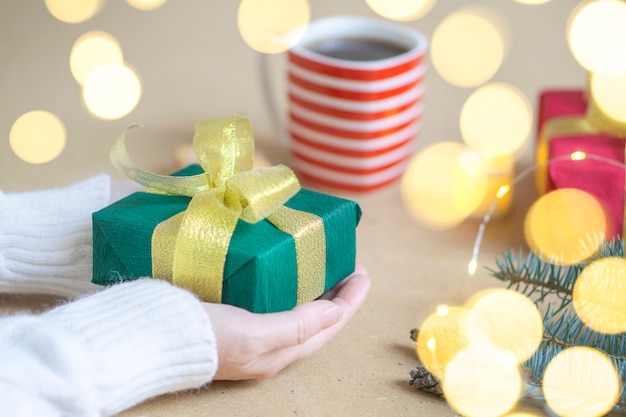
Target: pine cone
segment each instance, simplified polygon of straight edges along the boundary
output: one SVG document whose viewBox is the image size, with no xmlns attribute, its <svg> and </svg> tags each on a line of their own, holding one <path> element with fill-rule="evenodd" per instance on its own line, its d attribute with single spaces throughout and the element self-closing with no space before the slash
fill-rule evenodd
<svg viewBox="0 0 626 417">
<path fill-rule="evenodd" d="M 409 384 L 414 386 L 418 389 L 436 395 L 443 396 L 443 392 L 441 388 L 440 381 L 421 364 L 419 364 L 415 369 L 410 371 L 410 377 Z M 416 342 L 420 330 L 414 327 L 410 332 L 410 339 Z"/>
<path fill-rule="evenodd" d="M 433 375 L 420 363 L 415 369 L 410 371 L 410 377 L 409 384 L 414 386 L 418 389 L 436 395 L 443 396 L 443 392 L 439 380 Z"/>
</svg>

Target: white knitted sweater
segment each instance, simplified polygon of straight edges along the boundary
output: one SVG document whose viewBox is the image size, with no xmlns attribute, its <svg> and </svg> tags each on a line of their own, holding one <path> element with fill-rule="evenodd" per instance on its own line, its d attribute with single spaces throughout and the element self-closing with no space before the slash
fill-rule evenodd
<svg viewBox="0 0 626 417">
<path fill-rule="evenodd" d="M 199 300 L 192 294 L 162 281 L 146 278 L 104 289 L 91 283 L 91 213 L 107 205 L 111 195 L 111 182 L 108 176 L 102 175 L 65 188 L 22 193 L 0 194 L 0 293 L 41 293 L 65 296 L 72 301 L 39 315 L 19 314 L 0 318 L 0 416 L 112 416 L 151 397 L 165 393 L 199 387 L 211 381 L 217 368 L 217 346 L 211 323 Z"/>
</svg>

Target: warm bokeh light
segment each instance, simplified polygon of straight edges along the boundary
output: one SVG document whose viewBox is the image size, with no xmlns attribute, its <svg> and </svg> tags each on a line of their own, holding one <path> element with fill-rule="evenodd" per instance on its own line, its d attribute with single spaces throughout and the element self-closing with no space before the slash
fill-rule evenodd
<svg viewBox="0 0 626 417">
<path fill-rule="evenodd" d="M 102 7 L 105 1 L 103 0 L 45 0 L 45 5 L 52 16 L 61 21 L 67 23 L 80 23 L 88 20 L 97 14 Z"/>
<path fill-rule="evenodd" d="M 445 311 L 438 309 L 426 319 L 420 328 L 418 335 L 416 349 L 419 360 L 432 374 L 441 379 L 444 374 L 446 366 L 457 353 L 468 346 L 467 329 L 467 319 L 469 311 L 465 307 L 448 306 Z"/>
<path fill-rule="evenodd" d="M 444 229 L 456 226 L 465 220 L 479 205 L 484 199 L 488 184 L 487 173 L 484 158 L 476 152 L 459 143 L 451 142 L 442 142 L 424 149 L 415 156 L 407 168 L 402 178 L 401 191 L 405 206 L 409 213 L 418 221 L 434 229 Z"/>
<path fill-rule="evenodd" d="M 504 58 L 506 49 L 506 37 L 500 21 L 491 15 L 478 10 L 470 9 L 464 9 L 447 16 L 436 28 L 432 37 L 431 52 L 432 64 L 442 78 L 453 85 L 461 87 L 475 87 L 488 81 L 498 70 Z"/>
<path fill-rule="evenodd" d="M 583 3 L 573 11 L 570 17 L 567 30 L 569 46 L 575 59 L 590 72 L 606 74 L 626 70 L 626 19 L 626 2 L 615 0 L 600 0 L 596 1 L 588 1 Z"/>
<path fill-rule="evenodd" d="M 303 37 L 310 19 L 310 8 L 308 0 L 242 0 L 238 8 L 237 22 L 240 34 L 248 46 L 262 53 L 280 53 L 286 51 L 300 41 Z"/>
<path fill-rule="evenodd" d="M 443 392 L 449 404 L 460 414 L 466 417 L 499 417 L 513 408 L 517 402 L 521 393 L 522 383 L 521 376 L 514 356 L 509 352 L 498 349 L 492 346 L 472 346 L 461 351 L 451 360 L 446 368 L 442 384 Z"/>
<path fill-rule="evenodd" d="M 402 21 L 410 21 L 418 19 L 424 16 L 432 9 L 436 2 L 436 0 L 365 0 L 368 5 L 374 12 L 383 17 L 391 20 Z"/>
<path fill-rule="evenodd" d="M 108 64 L 123 64 L 124 60 L 121 46 L 116 38 L 106 32 L 96 31 L 92 31 L 81 35 L 75 42 L 72 48 L 70 56 L 70 67 L 72 74 L 77 82 L 82 85 L 89 74 L 97 67 Z"/>
<path fill-rule="evenodd" d="M 531 5 L 537 5 L 546 3 L 550 1 L 551 0 L 515 0 L 516 2 Z"/>
<path fill-rule="evenodd" d="M 626 332 L 626 292 L 626 259 L 615 257 L 601 258 L 587 266 L 578 277 L 575 283 L 572 297 L 575 310 L 578 315 L 586 325 L 598 332 L 613 334 Z"/>
<path fill-rule="evenodd" d="M 614 407 L 620 390 L 619 377 L 610 359 L 599 351 L 589 347 L 571 347 L 561 352 L 551 360 L 545 371 L 543 379 L 543 392 L 548 405 L 559 417 L 596 417 L 603 416 Z"/>
<path fill-rule="evenodd" d="M 512 204 L 513 196 L 512 188 L 510 184 L 513 180 L 515 175 L 515 158 L 511 155 L 500 155 L 496 156 L 483 154 L 487 170 L 488 184 L 484 199 L 472 214 L 472 218 L 482 218 L 487 214 L 494 219 L 499 218 L 509 213 Z"/>
<path fill-rule="evenodd" d="M 533 355 L 539 346 L 543 337 L 543 321 L 541 315 L 532 301 L 522 294 L 516 291 L 508 289 L 487 289 L 473 296 L 467 307 L 470 311 L 468 318 L 468 336 L 471 345 L 490 345 L 514 354 L 519 363 L 523 363 Z"/>
<path fill-rule="evenodd" d="M 36 110 L 24 114 L 17 119 L 12 126 L 9 135 L 10 146 L 14 153 L 21 159 L 27 162 L 35 164 L 39 164 L 48 162 L 58 157 L 65 147 L 67 135 L 65 126 L 61 119 L 48 111 Z"/>
<path fill-rule="evenodd" d="M 148 11 L 156 9 L 162 6 L 167 0 L 126 0 L 129 5 L 139 10 Z"/>
<path fill-rule="evenodd" d="M 477 260 L 473 259 L 468 263 L 468 265 L 467 270 L 468 268 L 468 273 L 470 276 L 474 276 L 476 272 L 478 267 L 478 263 Z"/>
<path fill-rule="evenodd" d="M 438 315 L 443 317 L 448 315 L 450 311 L 450 306 L 449 306 L 445 304 L 441 304 L 436 307 L 436 312 Z"/>
<path fill-rule="evenodd" d="M 496 194 L 497 199 L 504 198 L 504 197 L 510 190 L 510 186 L 507 184 L 499 187 L 497 192 Z"/>
<path fill-rule="evenodd" d="M 544 259 L 550 262 L 567 265 L 583 261 L 594 253 L 605 238 L 607 227 L 607 221 L 605 213 L 599 201 L 588 193 L 581 190 L 570 188 L 564 188 L 555 190 L 542 196 L 534 202 L 528 211 L 525 219 L 524 230 L 526 240 L 531 250 Z"/>
<path fill-rule="evenodd" d="M 109 120 L 121 118 L 129 114 L 137 105 L 140 100 L 142 92 L 141 84 L 138 76 L 131 68 L 125 65 L 111 64 L 97 67 L 88 77 L 85 81 L 83 88 L 83 101 L 90 112 L 95 116 L 99 118 Z"/>
<path fill-rule="evenodd" d="M 532 108 L 529 101 L 521 91 L 510 85 L 502 83 L 492 83 L 479 88 L 470 95 L 464 104 L 460 116 L 460 127 L 463 140 L 472 148 L 478 150 L 488 155 L 500 156 L 513 154 L 522 147 L 529 136 L 532 126 Z"/>
<path fill-rule="evenodd" d="M 605 117 L 607 117 L 617 122 L 622 123 L 626 123 L 626 106 L 623 105 L 626 101 L 626 71 L 623 71 L 610 74 L 592 74 L 590 81 L 590 90 L 594 101 Z"/>
</svg>

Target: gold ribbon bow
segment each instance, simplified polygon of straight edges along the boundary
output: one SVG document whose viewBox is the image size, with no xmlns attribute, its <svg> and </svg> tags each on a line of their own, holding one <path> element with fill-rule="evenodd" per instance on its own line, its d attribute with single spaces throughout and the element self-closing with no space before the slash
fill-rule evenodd
<svg viewBox="0 0 626 417">
<path fill-rule="evenodd" d="M 310 261 L 302 255 L 310 250 L 322 252 L 325 260 L 325 237 L 322 219 L 315 215 L 287 208 L 283 204 L 300 190 L 296 175 L 287 167 L 283 165 L 253 169 L 254 147 L 253 135 L 248 119 L 237 116 L 198 121 L 193 140 L 194 152 L 205 173 L 183 177 L 159 175 L 143 171 L 134 164 L 126 148 L 125 137 L 128 130 L 140 126 L 133 123 L 120 135 L 111 150 L 111 159 L 114 165 L 128 177 L 145 186 L 152 192 L 192 197 L 188 209 L 158 224 L 152 234 L 152 271 L 154 277 L 164 279 L 192 291 L 208 302 L 221 302 L 223 275 L 229 244 L 239 218 L 253 224 L 267 217 L 278 229 L 294 236 L 298 269 L 298 301 L 311 298 L 313 293 L 320 295 L 324 288 L 325 266 L 318 257 Z"/>
</svg>

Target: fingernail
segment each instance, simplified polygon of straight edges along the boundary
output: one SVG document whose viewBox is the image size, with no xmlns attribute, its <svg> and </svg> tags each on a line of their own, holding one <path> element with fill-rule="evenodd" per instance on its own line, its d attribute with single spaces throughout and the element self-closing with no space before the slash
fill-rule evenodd
<svg viewBox="0 0 626 417">
<path fill-rule="evenodd" d="M 343 313 L 342 309 L 339 305 L 335 304 L 323 312 L 322 319 L 322 324 L 325 329 L 335 324 L 341 320 Z"/>
</svg>

